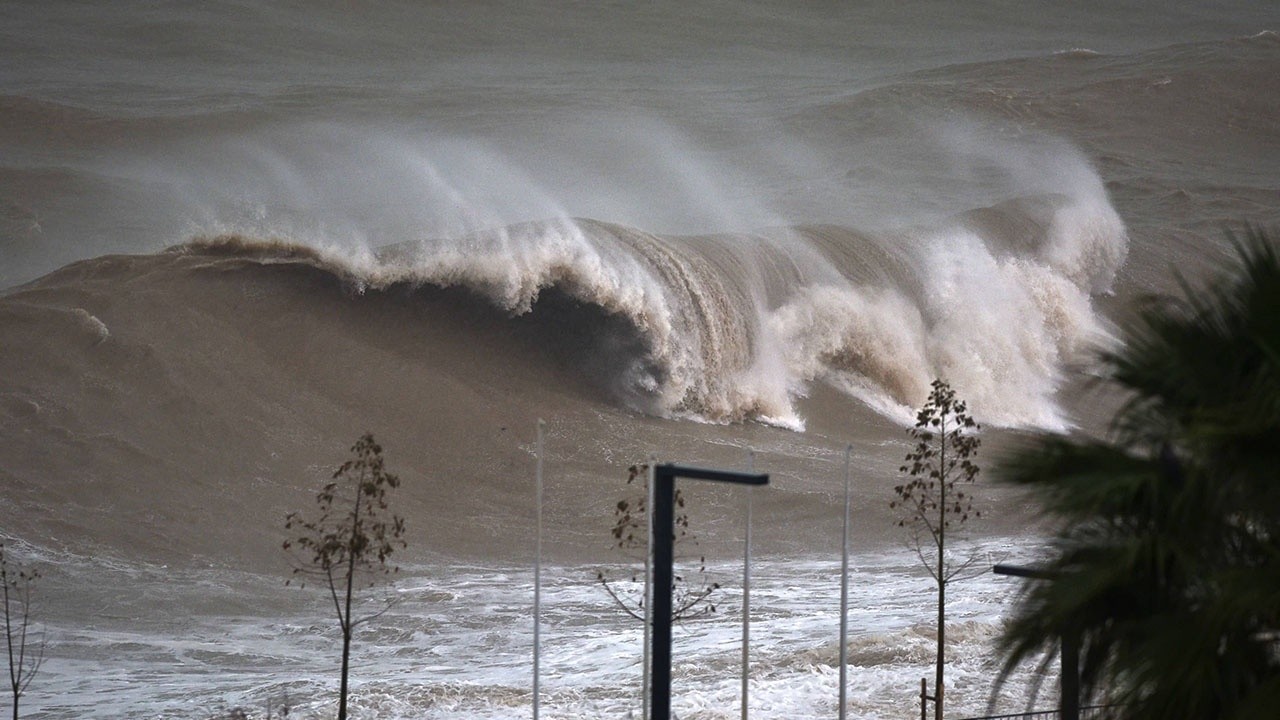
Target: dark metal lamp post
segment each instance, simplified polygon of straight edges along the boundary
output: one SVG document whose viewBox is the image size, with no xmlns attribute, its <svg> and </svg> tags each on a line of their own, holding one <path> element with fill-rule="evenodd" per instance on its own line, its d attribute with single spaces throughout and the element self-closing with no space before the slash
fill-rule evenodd
<svg viewBox="0 0 1280 720">
<path fill-rule="evenodd" d="M 1060 685 L 1060 719 L 1065 720 L 1079 720 L 1080 708 L 1079 637 L 1071 633 L 1062 633 L 1061 638 Z M 1058 579 L 1059 575 L 1044 569 L 998 564 L 993 567 L 993 572 L 997 574 L 1042 580 Z"/>
<path fill-rule="evenodd" d="M 653 557 L 654 571 L 652 653 L 650 675 L 650 720 L 670 720 L 671 710 L 672 601 L 674 549 L 674 489 L 676 477 L 751 485 L 768 485 L 768 474 L 752 474 L 663 464 L 654 467 L 653 530 Z"/>
</svg>

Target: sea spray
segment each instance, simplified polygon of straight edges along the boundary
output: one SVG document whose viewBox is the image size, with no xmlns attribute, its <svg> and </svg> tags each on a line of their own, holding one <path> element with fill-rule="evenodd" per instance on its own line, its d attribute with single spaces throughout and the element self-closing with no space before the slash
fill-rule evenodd
<svg viewBox="0 0 1280 720">
<path fill-rule="evenodd" d="M 294 245 L 229 238 L 186 245 L 185 252 L 222 252 L 262 262 L 288 259 L 321 265 L 363 291 L 400 285 L 466 288 L 513 316 L 539 312 L 549 292 L 624 321 L 626 338 L 603 332 L 583 340 L 618 401 L 642 412 L 719 423 L 752 420 L 799 430 L 805 426 L 795 403 L 814 381 L 828 381 L 898 422 L 907 422 L 934 377 L 947 377 L 986 423 L 1059 429 L 1068 426 L 1053 397 L 1065 369 L 1109 335 L 1092 307 L 1091 294 L 1108 287 L 1125 254 L 1126 230 L 1110 206 L 1088 191 L 1081 199 L 1060 195 L 1030 197 L 971 212 L 943 225 L 869 235 L 833 227 L 776 229 L 748 235 L 666 236 L 593 220 L 551 220 L 508 226 L 455 238 L 401 244 L 354 256 L 331 250 L 308 253 Z"/>
</svg>

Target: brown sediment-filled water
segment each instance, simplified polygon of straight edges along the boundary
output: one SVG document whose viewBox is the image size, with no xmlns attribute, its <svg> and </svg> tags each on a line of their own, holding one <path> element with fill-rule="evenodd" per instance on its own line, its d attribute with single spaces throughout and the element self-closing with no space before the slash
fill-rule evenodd
<svg viewBox="0 0 1280 720">
<path fill-rule="evenodd" d="M 357 639 L 356 708 L 363 718 L 502 718 L 528 715 L 535 425 L 546 420 L 548 594 L 546 711 L 556 717 L 623 717 L 638 705 L 639 632 L 594 585 L 595 567 L 623 565 L 607 534 L 629 465 L 649 458 L 745 469 L 749 451 L 773 484 L 754 493 L 757 716 L 799 718 L 833 714 L 844 448 L 854 469 L 854 716 L 898 717 L 931 667 L 929 587 L 888 507 L 913 415 L 935 376 L 948 379 L 985 427 L 984 463 L 1029 431 L 1100 433 L 1119 399 L 1093 386 L 1095 349 L 1113 345 L 1144 296 L 1176 289 L 1175 270 L 1198 284 L 1231 252 L 1227 231 L 1280 221 L 1280 40 L 1253 4 L 1036 8 L 996 1 L 933 12 L 928 4 L 693 3 L 628 7 L 539 4 L 295 3 L 190 7 L 136 2 L 104 8 L 17 2 L 0 9 L 0 521 L 7 549 L 46 569 L 40 595 L 48 658 L 23 704 L 44 717 L 209 717 L 221 704 L 257 707 L 287 694 L 299 713 L 325 713 L 336 681 L 335 629 L 320 591 L 285 588 L 284 513 L 305 508 L 360 433 L 373 431 L 404 483 L 394 502 L 409 528 L 396 606 Z M 680 717 L 736 717 L 735 641 L 744 496 L 731 488 L 688 487 L 693 523 L 723 590 L 720 617 L 680 631 Z M 1006 581 L 983 577 L 953 587 L 953 708 L 985 710 Z M 980 557 L 1016 561 L 1034 554 L 1044 530 L 1024 501 L 981 479 L 976 491 L 987 512 L 966 531 Z M 1030 675 L 1005 692 L 1001 707 L 1022 708 Z"/>
</svg>

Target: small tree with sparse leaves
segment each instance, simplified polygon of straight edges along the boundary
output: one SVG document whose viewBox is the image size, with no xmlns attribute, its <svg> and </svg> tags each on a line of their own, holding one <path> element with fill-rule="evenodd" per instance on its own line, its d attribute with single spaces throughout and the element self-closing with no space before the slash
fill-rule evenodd
<svg viewBox="0 0 1280 720">
<path fill-rule="evenodd" d="M 974 460 L 980 444 L 979 426 L 967 412 L 967 408 L 946 382 L 935 378 L 928 399 L 917 415 L 915 425 L 909 432 L 915 444 L 898 471 L 909 477 L 908 481 L 895 487 L 896 499 L 889 504 L 902 512 L 897 525 L 911 529 L 910 544 L 936 584 L 938 596 L 934 701 L 936 719 L 941 720 L 944 706 L 945 608 L 947 586 L 972 563 L 972 559 L 959 563 L 950 562 L 946 553 L 946 539 L 949 530 L 981 514 L 972 507 L 972 495 L 962 490 L 962 483 L 972 483 L 980 471 Z"/>
<path fill-rule="evenodd" d="M 40 576 L 37 570 L 23 567 L 11 561 L 5 552 L 4 546 L 0 544 L 0 591 L 3 601 L 3 611 L 10 686 L 12 698 L 12 718 L 17 720 L 19 716 L 19 701 L 42 664 L 44 649 L 44 635 L 32 631 L 31 622 L 33 609 L 32 600 L 33 586 Z"/>
<path fill-rule="evenodd" d="M 284 549 L 295 554 L 294 579 L 320 581 L 329 589 L 343 637 L 338 719 L 346 719 L 350 648 L 354 630 L 358 625 L 381 615 L 390 605 L 371 615 L 356 618 L 353 614 L 353 599 L 358 586 L 371 587 L 375 576 L 397 572 L 398 568 L 387 563 L 396 547 L 403 548 L 404 519 L 388 512 L 387 492 L 401 484 L 398 477 L 386 471 L 381 448 L 370 434 L 364 434 L 351 449 L 353 457 L 338 467 L 332 478 L 317 495 L 318 514 L 310 520 L 295 512 L 287 515 L 285 529 L 297 534 L 284 542 Z"/>
<path fill-rule="evenodd" d="M 649 467 L 646 463 L 628 467 L 627 485 L 638 485 L 642 491 L 638 496 L 632 496 L 619 501 L 614 508 L 614 524 L 611 531 L 615 547 L 630 555 L 643 554 L 648 551 L 647 507 Z M 692 573 L 676 572 L 673 576 L 673 588 L 672 618 L 678 621 L 702 617 L 716 612 L 716 607 L 712 600 L 713 593 L 720 588 L 719 583 L 709 581 L 705 557 L 699 553 L 695 569 Z M 644 618 L 645 599 L 642 591 L 621 589 L 603 570 L 597 570 L 597 580 L 605 591 L 622 610 L 640 621 Z M 673 539 L 676 546 L 697 547 L 697 539 L 690 529 L 689 517 L 681 491 L 677 487 L 674 497 L 676 512 L 674 519 L 675 535 Z M 634 585 L 640 577 L 632 572 L 630 580 Z"/>
</svg>

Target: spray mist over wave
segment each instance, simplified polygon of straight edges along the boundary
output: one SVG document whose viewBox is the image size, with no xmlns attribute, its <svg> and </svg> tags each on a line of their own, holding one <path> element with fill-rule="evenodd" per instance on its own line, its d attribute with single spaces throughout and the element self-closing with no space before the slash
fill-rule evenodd
<svg viewBox="0 0 1280 720">
<path fill-rule="evenodd" d="M 1054 186 L 1070 192 L 1032 194 L 962 214 L 938 225 L 864 234 L 841 226 L 796 226 L 738 234 L 675 236 L 587 219 L 556 219 L 523 223 L 446 239 L 400 244 L 358 254 L 321 253 L 314 256 L 361 288 L 374 290 L 400 284 L 466 288 L 513 315 L 540 311 L 539 298 L 549 289 L 624 320 L 634 337 L 595 337 L 595 349 L 611 376 L 607 383 L 623 403 L 646 413 L 720 423 L 752 420 L 797 429 L 805 427 L 796 404 L 813 381 L 830 382 L 888 416 L 906 423 L 936 376 L 952 382 L 982 421 L 1001 426 L 1067 427 L 1053 396 L 1068 367 L 1084 358 L 1083 350 L 1110 337 L 1091 305 L 1091 293 L 1106 292 L 1127 251 L 1127 234 L 1096 175 L 1078 153 L 1063 153 Z"/>
</svg>

